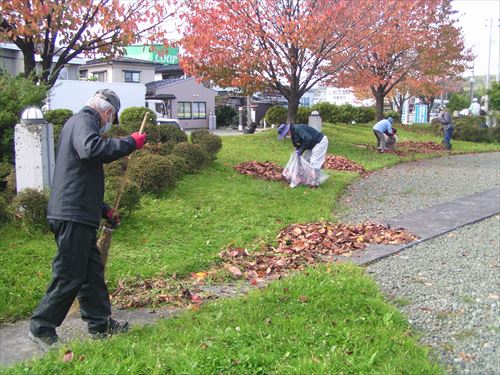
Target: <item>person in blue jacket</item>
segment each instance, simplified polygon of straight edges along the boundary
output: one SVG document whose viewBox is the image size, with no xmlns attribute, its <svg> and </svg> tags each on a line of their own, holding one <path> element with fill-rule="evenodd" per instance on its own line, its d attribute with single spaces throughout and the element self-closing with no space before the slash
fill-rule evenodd
<svg viewBox="0 0 500 375">
<path fill-rule="evenodd" d="M 312 167 L 318 171 L 320 170 L 325 160 L 328 146 L 328 138 L 321 132 L 306 124 L 298 124 L 294 125 L 290 124 L 281 124 L 278 128 L 278 140 L 281 140 L 287 136 L 290 136 L 293 144 L 296 150 L 297 155 L 302 156 L 309 162 Z"/>
<path fill-rule="evenodd" d="M 31 318 L 28 337 L 46 350 L 59 341 L 56 330 L 65 318 L 75 298 L 79 300 L 81 317 L 87 323 L 89 333 L 95 338 L 101 338 L 116 333 L 125 332 L 128 328 L 128 322 L 111 319 L 111 305 L 104 277 L 104 265 L 97 245 L 96 234 L 102 218 L 106 218 L 112 226 L 116 226 L 119 220 L 117 213 L 103 202 L 104 192 L 104 179 L 103 164 L 117 160 L 143 147 L 146 140 L 146 134 L 134 133 L 124 138 L 106 138 L 102 136 L 110 129 L 113 122 L 117 122 L 120 103 L 119 97 L 112 90 L 105 89 L 97 91 L 84 107 L 67 121 L 62 130 L 57 148 L 55 168 L 47 212 L 50 229 L 54 234 L 58 250 L 52 264 L 52 279 L 45 295 Z"/>
<path fill-rule="evenodd" d="M 392 116 L 387 118 L 388 119 L 383 119 L 377 122 L 373 127 L 373 132 L 377 140 L 377 151 L 383 152 L 387 150 L 386 144 L 387 140 L 386 141 L 386 136 L 393 137 L 395 133 L 392 128 L 393 120 Z"/>
</svg>

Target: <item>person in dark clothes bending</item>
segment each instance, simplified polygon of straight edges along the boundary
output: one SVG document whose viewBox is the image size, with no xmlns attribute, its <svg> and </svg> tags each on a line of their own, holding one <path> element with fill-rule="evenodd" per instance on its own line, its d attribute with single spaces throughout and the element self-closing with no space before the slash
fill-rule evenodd
<svg viewBox="0 0 500 375">
<path fill-rule="evenodd" d="M 296 150 L 297 155 L 304 157 L 316 171 L 317 177 L 321 176 L 319 172 L 325 160 L 328 147 L 328 138 L 321 132 L 308 125 L 302 124 L 298 124 L 294 125 L 290 124 L 281 124 L 278 128 L 278 140 L 281 140 L 289 135 Z"/>
<path fill-rule="evenodd" d="M 55 168 L 47 212 L 47 216 L 51 230 L 54 234 L 58 250 L 52 264 L 52 280 L 42 300 L 31 318 L 28 336 L 46 351 L 60 340 L 56 331 L 65 318 L 75 298 L 79 300 L 81 316 L 88 326 L 88 330 L 92 337 L 101 338 L 128 330 L 128 322 L 111 319 L 111 307 L 108 290 L 104 278 L 104 266 L 96 242 L 96 234 L 101 218 L 107 219 L 112 226 L 116 226 L 119 220 L 118 214 L 103 202 L 104 192 L 104 179 L 103 164 L 112 162 L 125 156 L 142 147 L 146 141 L 146 134 L 133 133 L 125 138 L 105 138 L 101 136 L 110 129 L 113 122 L 117 123 L 120 100 L 116 93 L 107 88 L 96 92 L 81 111 L 70 118 L 63 127 L 57 149 Z"/>
</svg>

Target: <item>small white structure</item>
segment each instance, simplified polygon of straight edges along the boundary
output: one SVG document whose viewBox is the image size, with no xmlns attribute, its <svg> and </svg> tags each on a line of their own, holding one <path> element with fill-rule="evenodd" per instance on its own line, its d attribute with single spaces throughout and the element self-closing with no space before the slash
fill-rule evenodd
<svg viewBox="0 0 500 375">
<path fill-rule="evenodd" d="M 15 126 L 15 157 L 16 179 L 16 190 L 19 192 L 27 188 L 31 188 L 39 190 L 49 189 L 51 185 L 55 164 L 54 146 L 53 137 L 53 125 L 48 123 L 43 117 L 42 111 L 36 107 L 28 107 L 23 112 L 21 118 L 21 123 Z"/>
<path fill-rule="evenodd" d="M 210 111 L 209 116 L 209 122 L 208 126 L 209 130 L 216 130 L 216 116 L 214 112 L 212 111 Z"/>
<path fill-rule="evenodd" d="M 322 131 L 322 119 L 318 111 L 312 111 L 311 114 L 308 119 L 308 125 L 319 131 Z"/>
</svg>

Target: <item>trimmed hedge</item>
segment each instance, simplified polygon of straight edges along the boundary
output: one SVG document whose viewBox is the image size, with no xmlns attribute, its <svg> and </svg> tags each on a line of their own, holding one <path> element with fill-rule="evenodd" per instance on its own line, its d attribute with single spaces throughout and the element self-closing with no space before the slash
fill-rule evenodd
<svg viewBox="0 0 500 375">
<path fill-rule="evenodd" d="M 141 192 L 146 193 L 159 194 L 169 186 L 173 186 L 175 182 L 173 166 L 173 162 L 166 157 L 148 152 L 144 151 L 136 156 L 129 167 L 129 176 L 132 181 L 136 182 Z"/>
<path fill-rule="evenodd" d="M 278 125 L 282 123 L 285 123 L 287 119 L 287 108 L 286 108 L 279 106 L 273 106 L 268 109 L 265 115 L 265 120 L 269 123 Z"/>
<path fill-rule="evenodd" d="M 453 120 L 455 127 L 453 139 L 474 142 L 480 142 L 487 143 L 500 142 L 500 131 L 498 127 L 494 128 L 486 128 L 486 120 L 484 116 L 465 116 L 463 117 L 459 117 L 453 118 Z M 441 135 L 441 125 L 437 119 L 433 119 L 431 123 L 433 131 L 435 135 Z"/>
<path fill-rule="evenodd" d="M 193 173 L 198 171 L 204 168 L 207 164 L 209 157 L 207 153 L 203 149 L 200 145 L 184 142 L 176 145 L 172 153 L 174 155 L 180 156 L 186 160 L 186 173 Z"/>
<path fill-rule="evenodd" d="M 145 113 L 148 112 L 150 116 L 147 125 L 156 125 L 156 115 L 153 111 L 148 108 L 144 107 L 129 107 L 120 112 L 120 124 L 119 128 L 121 128 L 129 134 L 133 132 L 139 132 Z M 114 128 L 118 128 L 115 125 Z"/>
<path fill-rule="evenodd" d="M 12 209 L 16 219 L 21 225 L 27 229 L 33 228 L 45 231 L 49 229 L 46 217 L 48 201 L 48 194 L 45 192 L 29 188 L 23 190 L 12 199 Z"/>
<path fill-rule="evenodd" d="M 57 109 L 53 110 L 49 110 L 45 112 L 44 117 L 48 122 L 53 124 L 53 129 L 54 143 L 55 147 L 57 147 L 61 131 L 64 125 L 69 118 L 73 116 L 73 112 L 68 109 Z"/>
<path fill-rule="evenodd" d="M 138 208 L 140 204 L 141 193 L 139 187 L 136 183 L 129 180 L 126 182 L 121 198 L 119 206 L 118 211 L 121 217 L 125 217 L 128 216 Z M 111 206 L 113 206 L 118 190 L 122 180 L 120 177 L 112 177 L 106 178 L 105 201 Z"/>
<path fill-rule="evenodd" d="M 216 159 L 216 155 L 222 147 L 222 138 L 218 136 L 213 134 L 206 129 L 201 129 L 191 132 L 191 140 L 193 144 L 198 144 L 209 156 L 212 160 Z"/>
<path fill-rule="evenodd" d="M 152 124 L 148 124 L 146 128 L 146 132 L 148 133 L 148 143 L 152 144 L 159 143 L 169 143 L 167 142 L 178 144 L 176 143 L 187 142 L 188 138 L 185 132 L 180 129 L 176 126 L 171 124 L 159 125 Z"/>
</svg>

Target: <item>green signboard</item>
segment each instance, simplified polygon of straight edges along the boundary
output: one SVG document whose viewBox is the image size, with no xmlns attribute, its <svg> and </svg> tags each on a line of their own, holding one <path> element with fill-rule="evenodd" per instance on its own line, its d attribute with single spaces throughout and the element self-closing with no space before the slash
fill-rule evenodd
<svg viewBox="0 0 500 375">
<path fill-rule="evenodd" d="M 165 65 L 178 64 L 178 47 L 170 47 L 166 49 L 161 45 L 155 45 L 154 51 L 150 51 L 150 46 L 136 45 L 126 47 L 126 55 L 129 57 L 157 62 Z"/>
</svg>

